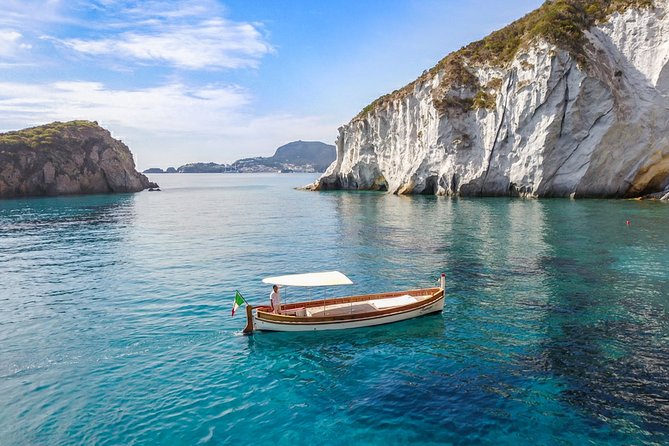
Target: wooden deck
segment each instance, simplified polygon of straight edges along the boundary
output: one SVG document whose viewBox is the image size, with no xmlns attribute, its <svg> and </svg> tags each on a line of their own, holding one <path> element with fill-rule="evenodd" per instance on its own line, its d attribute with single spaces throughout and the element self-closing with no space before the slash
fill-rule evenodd
<svg viewBox="0 0 669 446">
<path fill-rule="evenodd" d="M 262 318 L 273 319 L 296 319 L 304 321 L 313 318 L 318 319 L 327 318 L 340 319 L 350 317 L 354 318 L 359 315 L 386 314 L 405 307 L 419 306 L 422 302 L 434 298 L 436 293 L 442 292 L 437 288 L 424 290 L 413 290 L 406 292 L 380 294 L 364 296 L 357 296 L 299 303 L 294 303 L 282 306 L 282 314 L 274 314 L 269 307 L 257 307 Z"/>
</svg>

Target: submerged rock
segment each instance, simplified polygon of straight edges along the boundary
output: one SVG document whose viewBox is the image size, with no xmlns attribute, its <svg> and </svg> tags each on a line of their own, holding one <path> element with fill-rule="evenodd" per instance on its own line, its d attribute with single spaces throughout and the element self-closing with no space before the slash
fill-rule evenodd
<svg viewBox="0 0 669 446">
<path fill-rule="evenodd" d="M 378 99 L 338 131 L 337 159 L 311 188 L 316 190 L 339 189 L 381 190 L 399 194 L 492 195 L 546 197 L 636 197 L 664 190 L 669 183 L 669 2 L 644 0 L 562 0 L 545 3 L 541 8 L 507 27 L 452 54 L 404 88 Z"/>
<path fill-rule="evenodd" d="M 64 123 L 59 122 L 18 131 L 0 134 L 0 198 L 27 196 L 132 192 L 137 192 L 151 187 L 158 188 L 157 184 L 150 182 L 147 177 L 136 171 L 132 155 L 128 147 L 120 141 L 113 138 L 107 130 L 90 121 L 73 121 Z"/>
</svg>

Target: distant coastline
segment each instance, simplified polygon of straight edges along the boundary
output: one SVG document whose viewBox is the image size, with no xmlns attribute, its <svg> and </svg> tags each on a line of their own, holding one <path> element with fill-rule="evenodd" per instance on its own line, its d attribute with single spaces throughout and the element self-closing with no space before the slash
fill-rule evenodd
<svg viewBox="0 0 669 446">
<path fill-rule="evenodd" d="M 240 159 L 231 164 L 220 164 L 212 162 L 202 162 L 190 163 L 177 167 L 169 167 L 164 170 L 158 167 L 154 167 L 144 170 L 143 173 L 148 174 L 179 173 L 267 173 L 271 172 L 292 173 L 313 173 L 324 172 L 336 158 L 335 146 L 316 141 L 295 141 L 277 148 L 272 157 L 257 157 Z"/>
</svg>

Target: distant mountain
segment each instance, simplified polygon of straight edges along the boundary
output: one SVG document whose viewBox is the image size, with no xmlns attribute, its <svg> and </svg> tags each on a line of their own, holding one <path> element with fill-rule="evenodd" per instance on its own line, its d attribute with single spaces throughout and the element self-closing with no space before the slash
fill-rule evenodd
<svg viewBox="0 0 669 446">
<path fill-rule="evenodd" d="M 336 158 L 336 151 L 335 146 L 316 141 L 303 141 L 299 140 L 284 145 L 276 149 L 275 154 L 271 157 L 260 157 L 241 159 L 232 164 L 238 171 L 243 172 L 280 171 L 287 172 L 324 172 L 327 168 Z"/>
<path fill-rule="evenodd" d="M 336 158 L 336 153 L 335 146 L 316 141 L 303 141 L 299 140 L 284 145 L 278 148 L 271 159 L 277 162 L 298 165 L 305 165 L 309 164 L 324 171 Z"/>
<path fill-rule="evenodd" d="M 256 157 L 240 159 L 231 164 L 203 163 L 191 163 L 181 166 L 176 170 L 180 173 L 219 173 L 242 172 L 324 172 L 336 158 L 335 146 L 316 141 L 300 141 L 289 143 L 277 148 L 272 157 Z M 160 168 L 152 168 L 144 172 L 149 173 L 163 173 Z"/>
</svg>

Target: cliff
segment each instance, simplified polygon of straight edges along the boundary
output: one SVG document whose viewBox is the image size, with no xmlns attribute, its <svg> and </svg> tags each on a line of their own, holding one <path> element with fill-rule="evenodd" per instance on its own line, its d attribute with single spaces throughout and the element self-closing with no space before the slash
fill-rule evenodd
<svg viewBox="0 0 669 446">
<path fill-rule="evenodd" d="M 375 101 L 339 130 L 336 161 L 312 188 L 317 189 L 371 189 L 403 194 L 415 193 L 449 195 L 514 195 L 540 197 L 631 197 L 664 191 L 669 186 L 669 3 L 657 0 L 554 0 L 499 31 L 452 54 L 405 87 Z"/>
<path fill-rule="evenodd" d="M 0 198 L 27 196 L 129 192 L 137 192 L 157 185 L 136 171 L 132 155 L 127 146 L 120 141 L 112 138 L 109 132 L 95 123 L 87 121 L 73 121 L 64 123 L 59 122 L 18 131 L 0 134 Z"/>
</svg>

